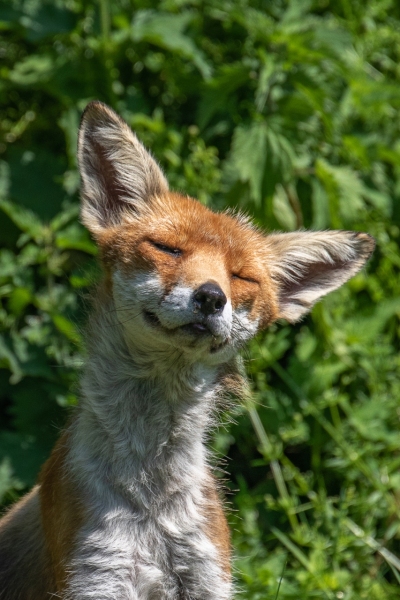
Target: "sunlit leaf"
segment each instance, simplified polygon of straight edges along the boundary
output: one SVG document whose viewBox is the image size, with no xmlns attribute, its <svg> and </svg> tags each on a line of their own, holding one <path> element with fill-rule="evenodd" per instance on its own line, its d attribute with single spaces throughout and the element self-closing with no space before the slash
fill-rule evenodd
<svg viewBox="0 0 400 600">
<path fill-rule="evenodd" d="M 179 14 L 175 14 L 163 13 L 159 11 L 143 10 L 139 10 L 135 16 L 132 25 L 132 40 L 135 42 L 146 41 L 181 55 L 186 58 L 191 60 L 195 66 L 199 69 L 205 79 L 210 78 L 212 71 L 211 67 L 206 60 L 201 50 L 197 48 L 192 39 L 183 32 L 194 17 L 194 13 L 190 12 L 183 12 Z"/>
<path fill-rule="evenodd" d="M 228 179 L 233 180 L 238 180 L 243 183 L 249 183 L 251 198 L 257 203 L 261 203 L 261 188 L 265 170 L 267 147 L 267 125 L 263 122 L 257 122 L 249 127 L 238 126 L 234 132 L 230 157 L 225 167 Z"/>
<path fill-rule="evenodd" d="M 54 69 L 54 63 L 52 59 L 49 55 L 31 55 L 15 65 L 13 69 L 9 74 L 8 77 L 12 83 L 25 86 L 38 84 L 48 81 Z"/>
</svg>

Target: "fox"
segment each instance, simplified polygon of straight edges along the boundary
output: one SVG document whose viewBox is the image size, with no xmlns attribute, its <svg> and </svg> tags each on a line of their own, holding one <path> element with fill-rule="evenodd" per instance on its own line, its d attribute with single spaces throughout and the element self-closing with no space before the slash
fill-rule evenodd
<svg viewBox="0 0 400 600">
<path fill-rule="evenodd" d="M 233 598 L 232 551 L 225 506 L 220 486 L 213 470 L 206 438 L 227 395 L 246 386 L 239 352 L 253 336 L 281 318 L 293 323 L 302 318 L 319 299 L 343 284 L 363 267 L 374 249 L 374 240 L 368 233 L 345 231 L 304 231 L 265 234 L 240 212 L 215 212 L 189 196 L 171 190 L 161 168 L 125 121 L 105 104 L 93 100 L 83 112 L 78 138 L 78 161 L 81 179 L 81 219 L 98 245 L 103 275 L 95 293 L 86 335 L 87 357 L 80 383 L 80 402 L 42 470 L 36 486 L 9 510 L 0 521 L 0 600 L 42 600 L 53 597 L 67 600 L 229 600 Z"/>
</svg>

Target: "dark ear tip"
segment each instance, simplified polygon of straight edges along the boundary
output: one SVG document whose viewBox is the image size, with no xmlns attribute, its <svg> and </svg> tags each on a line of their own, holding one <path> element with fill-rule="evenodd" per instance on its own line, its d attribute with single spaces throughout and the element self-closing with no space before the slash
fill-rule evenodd
<svg viewBox="0 0 400 600">
<path fill-rule="evenodd" d="M 362 232 L 354 233 L 354 237 L 357 241 L 360 247 L 361 253 L 366 259 L 370 257 L 374 250 L 376 246 L 376 241 L 370 234 Z"/>
<path fill-rule="evenodd" d="M 82 114 L 81 118 L 80 127 L 84 124 L 89 124 L 100 121 L 112 121 L 118 123 L 122 121 L 115 111 L 106 104 L 98 100 L 95 100 L 90 102 L 85 108 Z"/>
</svg>

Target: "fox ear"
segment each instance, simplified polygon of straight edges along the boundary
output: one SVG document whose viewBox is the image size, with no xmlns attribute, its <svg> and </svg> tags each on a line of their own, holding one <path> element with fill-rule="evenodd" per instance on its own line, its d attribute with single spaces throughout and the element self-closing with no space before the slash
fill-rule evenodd
<svg viewBox="0 0 400 600">
<path fill-rule="evenodd" d="M 82 117 L 78 141 L 78 159 L 82 183 L 81 193 L 82 199 L 81 217 L 83 222 L 93 234 L 100 233 L 103 229 L 121 222 L 124 213 L 137 212 L 152 196 L 168 191 L 168 184 L 159 166 L 128 126 L 113 110 L 103 103 L 96 101 L 87 106 Z"/>
<path fill-rule="evenodd" d="M 278 288 L 278 301 L 279 311 L 278 318 L 284 318 L 291 322 L 295 322 L 308 312 L 320 298 L 339 287 L 360 270 L 374 250 L 375 242 L 369 234 L 343 231 L 327 231 L 325 232 L 298 232 L 283 234 L 275 234 L 268 236 L 269 263 L 270 273 Z"/>
</svg>

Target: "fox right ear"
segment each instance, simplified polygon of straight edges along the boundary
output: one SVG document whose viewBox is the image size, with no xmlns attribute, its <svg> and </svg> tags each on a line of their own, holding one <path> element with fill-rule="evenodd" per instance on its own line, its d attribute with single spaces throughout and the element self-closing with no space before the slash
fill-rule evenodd
<svg viewBox="0 0 400 600">
<path fill-rule="evenodd" d="M 124 214 L 131 212 L 140 212 L 140 208 L 153 196 L 163 193 L 168 190 L 168 183 L 159 166 L 150 154 L 140 142 L 124 120 L 106 105 L 98 101 L 94 101 L 87 106 L 82 117 L 78 141 L 78 160 L 82 183 L 81 192 L 82 201 L 81 216 L 83 222 L 94 235 L 98 234 L 106 228 L 121 223 Z"/>
<path fill-rule="evenodd" d="M 277 296 L 278 304 L 278 318 L 284 318 L 293 323 L 297 321 L 310 310 L 319 299 L 339 287 L 358 272 L 366 262 L 374 250 L 375 240 L 368 234 L 360 232 L 334 231 L 300 231 L 288 233 L 274 234 L 267 236 L 269 253 L 269 270 L 278 292 Z"/>
</svg>

